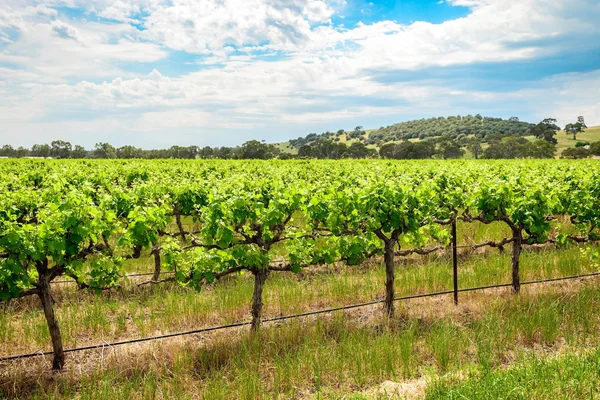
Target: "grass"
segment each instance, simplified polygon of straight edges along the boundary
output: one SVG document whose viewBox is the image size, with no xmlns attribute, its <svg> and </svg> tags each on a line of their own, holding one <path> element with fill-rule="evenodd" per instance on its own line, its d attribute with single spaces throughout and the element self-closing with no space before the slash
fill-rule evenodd
<svg viewBox="0 0 600 400">
<path fill-rule="evenodd" d="M 400 390 L 415 395 L 441 396 L 456 389 L 459 376 L 476 387 L 479 378 L 502 372 L 528 354 L 571 353 L 594 346 L 600 337 L 600 292 L 593 278 L 582 283 L 570 282 L 523 287 L 521 296 L 512 296 L 509 289 L 461 294 L 459 307 L 453 306 L 450 296 L 399 302 L 395 319 L 387 321 L 380 306 L 268 325 L 255 337 L 244 329 L 68 355 L 69 371 L 58 376 L 49 374 L 48 359 L 32 359 L 0 365 L 0 397 L 41 398 L 286 398 L 337 398 L 342 399 L 387 398 L 389 393 L 379 387 L 385 380 L 409 386 Z M 144 286 L 126 285 L 119 290 L 95 295 L 65 285 L 55 286 L 56 311 L 66 348 L 248 320 L 252 286 L 252 277 L 243 274 L 206 288 L 200 293 L 173 285 Z M 265 317 L 276 316 L 370 300 L 383 297 L 384 272 L 378 260 L 358 267 L 334 266 L 293 275 L 286 273 L 272 274 L 265 287 Z M 0 355 L 4 355 L 48 349 L 49 339 L 44 318 L 34 297 L 0 305 Z M 400 258 L 396 270 L 397 296 L 451 289 L 452 284 L 451 263 L 447 254 Z M 589 272 L 596 269 L 575 245 L 561 249 L 543 248 L 522 253 L 522 281 Z M 496 251 L 462 255 L 459 266 L 459 283 L 462 288 L 510 281 L 510 246 L 503 254 Z M 502 224 L 459 224 L 459 243 L 469 244 L 510 234 Z M 152 264 L 149 258 L 128 263 L 128 270 L 133 271 Z M 417 393 L 410 392 L 411 382 L 419 382 Z"/>
<path fill-rule="evenodd" d="M 466 379 L 457 379 L 449 378 L 438 380 L 428 388 L 426 399 L 490 399 L 494 398 L 529 399 L 547 399 L 551 398 L 572 399 L 589 399 L 600 398 L 600 347 L 580 355 L 569 354 L 557 357 L 542 357 L 535 355 L 528 355 L 525 360 L 506 370 L 501 369 L 493 371 L 476 372 Z"/>
<path fill-rule="evenodd" d="M 206 289 L 201 293 L 170 284 L 148 287 L 128 286 L 119 291 L 96 295 L 86 292 L 74 292 L 72 287 L 56 288 L 55 297 L 59 304 L 56 311 L 63 333 L 64 344 L 69 347 L 128 338 L 230 323 L 246 320 L 254 283 L 249 275 L 243 275 Z M 272 274 L 265 287 L 265 317 L 297 313 L 334 306 L 357 303 L 383 297 L 384 268 L 365 266 L 361 268 L 353 267 L 338 267 L 337 272 L 327 271 L 306 274 L 298 276 L 290 274 Z M 34 351 L 48 347 L 49 340 L 43 314 L 34 297 L 13 303 L 5 307 L 4 320 L 0 320 L 0 325 L 4 325 L 3 334 L 6 352 L 2 350 L 2 355 Z M 447 290 L 452 287 L 451 264 L 446 256 L 432 256 L 424 268 L 417 258 L 410 258 L 397 267 L 396 292 L 398 296 Z M 522 280 L 526 280 L 569 275 L 592 271 L 596 268 L 583 260 L 577 246 L 560 251 L 525 252 L 522 257 Z M 476 255 L 461 261 L 459 283 L 461 288 L 510 282 L 510 256 L 508 252 L 490 257 Z"/>
<path fill-rule="evenodd" d="M 475 294 L 457 308 L 445 306 L 438 302 L 422 301 L 404 305 L 398 318 L 388 321 L 368 310 L 358 313 L 337 313 L 328 317 L 305 321 L 296 320 L 277 327 L 268 326 L 257 336 L 241 334 L 213 335 L 195 339 L 183 344 L 117 351 L 105 355 L 102 366 L 95 366 L 88 372 L 81 373 L 75 368 L 59 376 L 27 375 L 17 367 L 0 379 L 0 392 L 7 396 L 16 393 L 33 398 L 201 398 L 210 399 L 299 398 L 370 398 L 366 395 L 384 381 L 410 381 L 424 378 L 431 382 L 426 393 L 434 398 L 466 398 L 447 394 L 460 389 L 470 398 L 468 387 L 477 393 L 501 393 L 502 375 L 506 365 L 520 362 L 533 354 L 569 352 L 592 345 L 599 339 L 600 289 L 590 284 L 574 290 L 567 287 L 549 287 L 542 291 L 526 289 L 521 296 L 506 295 L 483 298 Z M 519 382 L 518 374 L 533 374 L 540 383 L 549 373 L 517 369 L 511 380 Z M 572 379 L 553 384 L 556 389 L 576 383 Z M 578 376 L 582 379 L 595 373 L 586 366 Z M 527 382 L 523 393 L 536 384 Z M 458 377 L 465 377 L 466 387 Z M 511 387 L 511 382 L 504 382 L 504 387 Z"/>
<path fill-rule="evenodd" d="M 586 142 L 593 142 L 600 141 L 600 126 L 594 126 L 587 129 L 582 133 L 577 136 L 577 140 L 573 140 L 571 135 L 567 135 L 564 131 L 559 131 L 557 134 L 557 138 L 558 142 L 557 147 L 557 155 L 560 156 L 561 152 L 567 148 L 575 147 L 575 144 L 579 141 Z"/>
</svg>

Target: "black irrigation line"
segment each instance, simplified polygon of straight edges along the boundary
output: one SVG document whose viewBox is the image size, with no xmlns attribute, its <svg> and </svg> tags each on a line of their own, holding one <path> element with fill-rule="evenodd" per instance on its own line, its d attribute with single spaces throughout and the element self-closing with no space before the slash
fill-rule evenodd
<svg viewBox="0 0 600 400">
<path fill-rule="evenodd" d="M 204 328 L 188 331 L 160 335 L 110 343 L 106 343 L 81 347 L 77 348 L 65 349 L 64 353 L 76 352 L 89 350 L 109 348 L 117 346 L 149 341 L 221 330 L 250 325 L 252 321 L 246 321 L 231 324 Z M 263 322 L 274 322 L 321 314 L 358 308 L 383 303 L 383 299 L 361 303 L 295 314 L 270 318 L 261 320 Z M 593 273 L 521 282 L 521 285 L 526 285 L 577 279 L 598 276 L 600 276 L 600 272 L 593 272 Z M 398 297 L 394 298 L 394 301 L 402 301 L 420 298 L 432 297 L 456 293 L 453 289 L 444 291 Z M 48 351 L 44 352 L 40 352 L 10 356 L 0 357 L 0 362 L 41 356 L 52 355 L 53 351 Z M 456 292 L 467 292 L 497 288 L 510 287 L 513 283 L 506 283 L 504 284 L 498 284 L 460 289 Z"/>
</svg>

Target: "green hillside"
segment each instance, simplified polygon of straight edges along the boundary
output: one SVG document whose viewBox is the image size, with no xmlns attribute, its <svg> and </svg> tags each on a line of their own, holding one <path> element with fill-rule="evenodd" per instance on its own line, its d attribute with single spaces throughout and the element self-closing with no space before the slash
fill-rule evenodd
<svg viewBox="0 0 600 400">
<path fill-rule="evenodd" d="M 300 138 L 285 142 L 275 143 L 276 147 L 284 153 L 297 154 L 302 144 L 310 144 L 319 139 L 325 139 L 348 145 L 360 141 L 370 148 L 378 150 L 384 144 L 401 142 L 407 140 L 411 142 L 418 142 L 422 140 L 430 140 L 439 138 L 443 135 L 468 138 L 484 132 L 480 126 L 473 123 L 473 118 L 462 117 L 469 123 L 458 123 L 455 117 L 444 118 L 440 117 L 406 122 L 392 125 L 386 128 L 372 129 L 365 130 L 363 134 L 357 137 L 355 132 L 350 131 L 307 135 L 305 138 Z M 526 132 L 532 124 L 516 120 L 504 120 L 497 118 L 482 117 L 482 121 L 488 122 L 484 133 L 521 134 Z M 576 141 L 562 130 L 556 134 L 557 143 L 557 159 L 564 149 L 575 147 L 577 142 L 595 142 L 600 141 L 600 126 L 594 126 L 586 128 L 585 132 L 578 135 Z M 468 159 L 475 158 L 469 150 L 465 149 L 464 158 Z M 491 121 L 499 128 L 499 132 L 490 131 Z M 421 128 L 428 129 L 423 134 L 417 131 Z M 534 140 L 535 136 L 523 136 L 530 140 Z M 482 149 L 487 148 L 488 143 L 482 143 Z M 443 133 L 435 136 L 436 130 Z"/>
<path fill-rule="evenodd" d="M 600 126 L 593 126 L 588 128 L 582 133 L 577 136 L 577 140 L 573 140 L 571 136 L 566 134 L 564 131 L 560 131 L 557 135 L 558 144 L 557 147 L 557 154 L 561 152 L 565 149 L 571 147 L 575 147 L 577 141 L 591 142 L 589 143 L 600 141 Z"/>
</svg>

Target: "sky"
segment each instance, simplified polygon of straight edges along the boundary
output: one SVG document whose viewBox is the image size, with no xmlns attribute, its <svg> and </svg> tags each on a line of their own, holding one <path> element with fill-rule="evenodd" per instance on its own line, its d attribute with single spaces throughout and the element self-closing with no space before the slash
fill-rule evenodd
<svg viewBox="0 0 600 400">
<path fill-rule="evenodd" d="M 97 142 L 108 142 L 116 146 L 132 145 L 148 149 L 169 147 L 173 145 L 234 146 L 253 139 L 278 142 L 316 132 L 360 127 L 375 128 L 413 119 L 443 116 L 477 114 L 536 122 L 548 117 L 556 118 L 561 127 L 583 115 L 589 126 L 600 124 L 600 0 L 162 0 L 0 0 L 0 145 L 27 146 L 63 139 L 92 149 Z"/>
</svg>

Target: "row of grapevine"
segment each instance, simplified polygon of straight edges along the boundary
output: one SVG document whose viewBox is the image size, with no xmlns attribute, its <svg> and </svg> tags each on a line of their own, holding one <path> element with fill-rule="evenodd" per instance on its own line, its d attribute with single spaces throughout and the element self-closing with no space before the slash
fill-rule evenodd
<svg viewBox="0 0 600 400">
<path fill-rule="evenodd" d="M 386 271 L 385 306 L 388 316 L 393 314 L 395 256 L 406 251 L 403 247 L 422 248 L 428 244 L 447 245 L 449 237 L 446 225 L 455 220 L 505 223 L 511 229 L 513 289 L 519 291 L 519 259 L 523 243 L 546 242 L 553 231 L 553 241 L 590 240 L 600 222 L 600 169 L 593 161 L 575 162 L 538 161 L 516 162 L 396 162 L 374 161 L 317 162 L 147 161 L 1 161 L 0 192 L 0 301 L 33 295 L 40 298 L 52 340 L 54 354 L 53 369 L 62 369 L 65 363 L 59 326 L 54 314 L 50 283 L 59 276 L 70 277 L 82 288 L 99 291 L 113 289 L 122 278 L 123 260 L 151 255 L 156 269 L 150 283 L 159 283 L 162 270 L 173 272 L 169 279 L 196 289 L 221 277 L 247 270 L 255 279 L 252 303 L 252 330 L 260 328 L 263 288 L 270 273 L 285 271 L 298 272 L 310 265 L 330 265 L 339 262 L 355 265 L 370 257 L 383 256 Z M 569 216 L 572 224 L 562 227 L 557 221 L 557 216 Z M 191 221 L 198 228 L 186 230 L 182 220 Z M 173 233 L 168 228 L 173 221 L 177 228 Z"/>
</svg>

